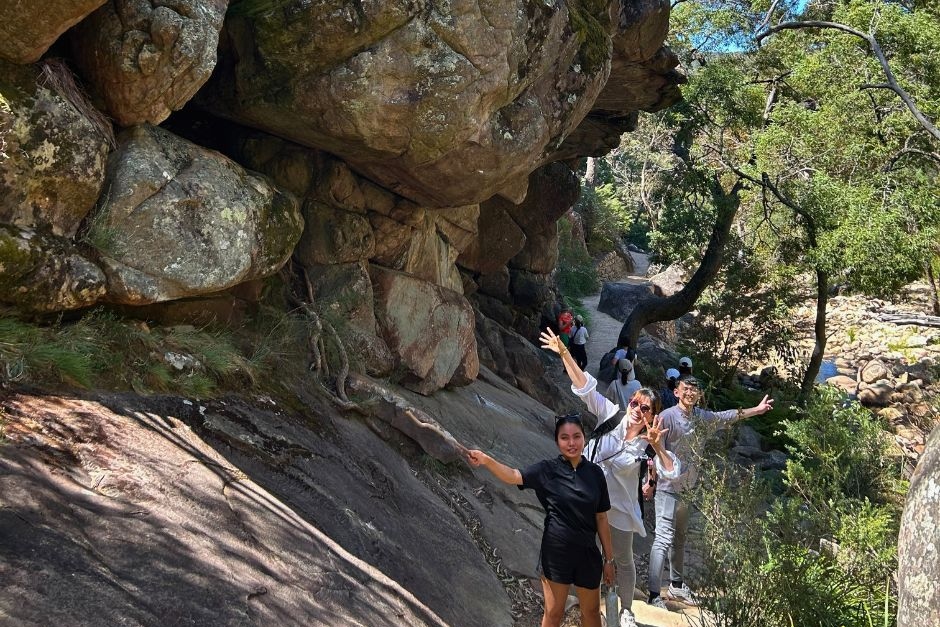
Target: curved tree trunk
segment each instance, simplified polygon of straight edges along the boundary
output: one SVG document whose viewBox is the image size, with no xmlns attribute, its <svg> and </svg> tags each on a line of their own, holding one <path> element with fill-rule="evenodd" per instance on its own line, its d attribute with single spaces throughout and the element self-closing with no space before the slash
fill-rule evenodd
<svg viewBox="0 0 940 627">
<path fill-rule="evenodd" d="M 826 328 L 826 318 L 828 298 L 828 273 L 817 268 L 816 272 L 817 284 L 816 315 L 814 325 L 814 345 L 808 366 L 802 381 L 799 399 L 802 404 L 806 401 L 813 389 L 823 358 L 827 341 Z"/>
<path fill-rule="evenodd" d="M 938 295 L 938 291 L 936 279 L 933 272 L 932 261 L 929 257 L 925 264 L 926 268 L 926 274 L 931 291 L 933 315 L 940 316 L 940 295 Z"/>
<path fill-rule="evenodd" d="M 618 346 L 627 346 L 636 349 L 640 332 L 647 324 L 676 319 L 690 311 L 701 294 L 714 280 L 721 266 L 724 247 L 740 203 L 739 194 L 741 182 L 736 183 L 730 192 L 725 193 L 717 178 L 713 176 L 709 184 L 713 200 L 717 210 L 717 215 L 709 243 L 699 267 L 681 291 L 667 298 L 651 297 L 640 300 L 622 327 L 618 340 Z"/>
</svg>

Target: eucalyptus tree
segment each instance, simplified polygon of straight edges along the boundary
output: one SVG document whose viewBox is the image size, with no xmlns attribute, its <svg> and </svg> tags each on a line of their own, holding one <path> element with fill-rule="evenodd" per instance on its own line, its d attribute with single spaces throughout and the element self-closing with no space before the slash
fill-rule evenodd
<svg viewBox="0 0 940 627">
<path fill-rule="evenodd" d="M 690 75 L 684 102 L 658 117 L 670 130 L 671 150 L 683 167 L 675 167 L 671 183 L 661 186 L 653 240 L 689 256 L 689 241 L 703 259 L 683 298 L 643 303 L 625 323 L 620 339 L 633 342 L 644 324 L 677 316 L 688 310 L 717 273 L 727 236 L 715 246 L 715 234 L 737 223 L 737 253 L 761 256 L 768 268 L 780 264 L 810 273 L 815 279 L 816 310 L 813 351 L 800 384 L 804 397 L 812 387 L 826 346 L 826 308 L 831 282 L 844 283 L 863 293 L 889 295 L 931 270 L 940 230 L 939 145 L 934 132 L 940 108 L 940 18 L 934 9 L 867 0 L 801 5 L 688 0 L 673 6 L 674 43 Z M 702 255 L 703 219 L 713 225 L 712 236 Z"/>
</svg>

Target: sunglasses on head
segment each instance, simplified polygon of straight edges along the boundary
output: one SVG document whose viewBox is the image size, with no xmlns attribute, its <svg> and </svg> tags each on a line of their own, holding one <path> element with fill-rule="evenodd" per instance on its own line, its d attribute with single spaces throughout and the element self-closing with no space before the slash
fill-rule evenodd
<svg viewBox="0 0 940 627">
<path fill-rule="evenodd" d="M 643 404 L 636 399 L 631 399 L 629 402 L 629 406 L 632 408 L 637 408 L 638 406 L 643 413 L 647 413 L 651 411 L 651 406 L 647 404 Z"/>
<path fill-rule="evenodd" d="M 555 422 L 556 426 L 563 422 L 571 422 L 581 424 L 581 418 L 580 414 L 569 414 L 562 416 L 555 416 Z"/>
</svg>

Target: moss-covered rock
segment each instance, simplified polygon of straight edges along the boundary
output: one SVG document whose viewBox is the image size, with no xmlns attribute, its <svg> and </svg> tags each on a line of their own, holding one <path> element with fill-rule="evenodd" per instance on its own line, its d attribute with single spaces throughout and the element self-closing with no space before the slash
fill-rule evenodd
<svg viewBox="0 0 940 627">
<path fill-rule="evenodd" d="M 8 225 L 0 225 L 0 301 L 29 312 L 51 312 L 82 308 L 93 304 L 105 294 L 105 276 L 99 268 L 72 246 L 68 240 L 29 229 Z"/>
<path fill-rule="evenodd" d="M 108 278 L 108 301 L 126 304 L 143 304 L 216 292 L 276 272 L 289 258 L 304 226 L 296 198 L 261 175 L 251 173 L 220 154 L 197 146 L 157 127 L 138 126 L 123 133 L 108 166 L 108 196 L 102 200 L 91 222 L 90 239 L 99 249 Z"/>
<path fill-rule="evenodd" d="M 0 222 L 25 227 L 39 227 L 64 236 L 74 235 L 80 223 L 96 202 L 104 180 L 109 141 L 106 128 L 92 119 L 96 114 L 70 82 L 67 68 L 62 63 L 49 63 L 36 66 L 20 66 L 0 61 Z"/>
</svg>

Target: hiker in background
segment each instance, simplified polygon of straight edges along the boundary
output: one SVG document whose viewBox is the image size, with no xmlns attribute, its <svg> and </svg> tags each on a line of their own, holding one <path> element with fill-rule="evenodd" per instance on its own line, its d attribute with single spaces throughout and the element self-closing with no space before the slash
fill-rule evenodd
<svg viewBox="0 0 940 627">
<path fill-rule="evenodd" d="M 586 343 L 589 338 L 589 333 L 584 323 L 583 318 L 580 314 L 575 317 L 575 327 L 570 342 L 569 346 L 572 356 L 580 369 L 584 370 L 587 366 L 587 362 Z"/>
<path fill-rule="evenodd" d="M 663 477 L 679 477 L 680 463 L 674 454 L 667 451 L 663 445 L 665 435 L 658 414 L 660 407 L 658 397 L 653 390 L 646 388 L 637 389 L 621 407 L 596 391 L 597 381 L 578 367 L 558 338 L 548 328 L 541 335 L 542 347 L 558 353 L 572 382 L 572 390 L 598 418 L 599 422 L 585 450 L 586 457 L 599 465 L 605 474 L 610 496 L 611 508 L 608 514 L 617 569 L 617 580 L 621 609 L 619 627 L 637 627 L 632 610 L 633 595 L 636 582 L 636 569 L 633 553 L 633 534 L 646 535 L 640 503 L 642 476 L 651 453 L 655 460 L 654 465 Z"/>
<path fill-rule="evenodd" d="M 540 552 L 540 571 L 545 605 L 541 627 L 559 627 L 564 617 L 569 588 L 573 583 L 579 602 L 584 627 L 601 627 L 600 604 L 600 584 L 602 577 L 609 586 L 616 576 L 608 514 L 610 504 L 607 482 L 601 468 L 582 457 L 586 434 L 578 414 L 555 418 L 555 439 L 560 455 L 531 465 L 521 470 L 507 466 L 478 450 L 468 450 L 466 459 L 474 467 L 484 467 L 498 479 L 521 489 L 532 488 L 546 512 Z M 558 349 L 570 353 L 558 340 Z M 603 556 L 597 545 L 598 538 L 603 548 Z"/>
<path fill-rule="evenodd" d="M 693 367 L 692 360 L 687 356 L 683 356 L 679 361 L 678 370 L 680 375 L 693 375 L 692 368 Z"/>
<path fill-rule="evenodd" d="M 573 325 L 574 320 L 572 314 L 569 310 L 565 309 L 560 312 L 558 316 L 558 320 L 559 336 L 567 347 L 568 346 Z"/>
<path fill-rule="evenodd" d="M 697 474 L 692 454 L 692 436 L 697 428 L 707 428 L 718 423 L 731 424 L 739 420 L 763 414 L 772 409 L 773 399 L 766 395 L 759 404 L 750 408 L 714 412 L 695 407 L 701 398 L 699 381 L 693 375 L 681 375 L 676 386 L 677 405 L 662 412 L 661 419 L 665 435 L 665 447 L 684 461 L 679 478 L 662 476 L 655 495 L 656 525 L 655 537 L 650 554 L 648 584 L 650 604 L 665 609 L 665 604 L 660 595 L 663 566 L 668 560 L 670 580 L 667 594 L 670 598 L 690 604 L 695 604 L 691 591 L 683 579 L 685 543 L 689 520 L 689 502 L 685 492 L 693 487 Z"/>
<path fill-rule="evenodd" d="M 661 390 L 661 394 L 663 409 L 668 409 L 675 406 L 678 402 L 675 392 L 676 385 L 681 373 L 676 368 L 670 368 L 665 372 L 666 384 Z"/>
<path fill-rule="evenodd" d="M 636 380 L 633 362 L 626 358 L 622 358 L 617 363 L 617 376 L 607 387 L 605 393 L 605 397 L 622 408 L 626 408 L 629 401 L 637 390 L 639 390 L 642 386 L 640 382 Z"/>
<path fill-rule="evenodd" d="M 630 348 L 628 344 L 623 345 L 618 347 L 613 354 L 612 361 L 612 365 L 616 365 L 622 359 L 628 359 L 632 362 L 635 362 L 636 358 L 636 353 Z"/>
</svg>

